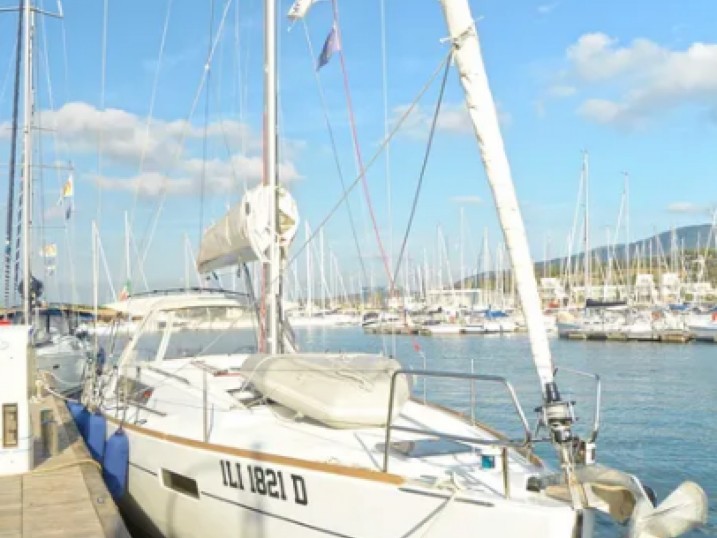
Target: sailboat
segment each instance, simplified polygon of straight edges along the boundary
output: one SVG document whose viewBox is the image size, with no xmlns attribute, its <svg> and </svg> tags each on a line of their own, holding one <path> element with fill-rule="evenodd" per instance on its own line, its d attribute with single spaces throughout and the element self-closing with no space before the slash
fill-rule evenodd
<svg viewBox="0 0 717 538">
<path fill-rule="evenodd" d="M 169 297 L 154 304 L 116 366 L 96 379 L 83 394 L 84 404 L 107 421 L 108 446 L 124 443 L 129 466 L 110 472 L 113 492 L 127 512 L 150 532 L 173 537 L 220 536 L 265 537 L 456 537 L 469 533 L 484 536 L 586 538 L 593 535 L 596 511 L 605 511 L 629 526 L 631 538 L 674 537 L 706 521 L 706 494 L 694 483 L 684 483 L 656 508 L 638 478 L 594 463 L 597 422 L 590 438 L 578 439 L 572 428 L 575 415 L 572 403 L 560 397 L 544 327 L 531 259 L 479 47 L 478 35 L 467 0 L 441 0 L 457 67 L 503 227 L 529 332 L 543 397 L 536 438 L 509 381 L 497 376 L 403 369 L 395 359 L 379 355 L 352 353 L 302 353 L 295 350 L 281 310 L 281 271 L 299 219 L 289 192 L 277 184 L 276 161 L 275 0 L 264 1 L 265 45 L 265 181 L 205 234 L 198 264 L 206 271 L 224 264 L 262 262 L 265 272 L 264 318 L 259 328 L 258 351 L 252 334 L 209 329 L 206 323 L 246 304 L 234 297 L 217 291 L 190 298 Z M 458 412 L 412 396 L 413 383 L 422 378 L 440 378 L 503 386 L 525 431 L 520 439 L 512 439 Z M 549 441 L 556 449 L 561 469 L 552 471 L 532 451 L 537 440 Z"/>
<path fill-rule="evenodd" d="M 33 149 L 35 97 L 33 79 L 35 73 L 34 60 L 35 18 L 37 13 L 48 14 L 34 6 L 31 0 L 24 0 L 18 9 L 19 19 L 17 69 L 19 75 L 20 61 L 24 67 L 23 94 L 22 183 L 19 232 L 22 237 L 22 244 L 18 243 L 22 261 L 22 279 L 19 286 L 22 303 L 22 308 L 6 310 L 5 315 L 7 320 L 16 323 L 31 325 L 30 343 L 34 352 L 35 364 L 39 373 L 49 386 L 62 393 L 75 393 L 80 390 L 89 358 L 89 344 L 74 330 L 80 325 L 82 314 L 65 305 L 44 305 L 39 301 L 44 285 L 32 275 L 31 266 L 33 243 L 32 239 Z M 10 242 L 14 201 L 11 186 L 8 204 L 8 227 L 6 239 L 5 266 L 6 300 L 9 299 L 10 263 L 11 251 Z M 15 95 L 14 136 L 17 130 L 17 113 L 20 91 Z M 15 137 L 13 137 L 10 168 L 14 168 L 15 156 Z M 64 190 L 73 186 L 71 176 Z M 20 88 L 19 76 L 15 88 Z M 10 184 L 15 179 L 13 169 Z"/>
</svg>

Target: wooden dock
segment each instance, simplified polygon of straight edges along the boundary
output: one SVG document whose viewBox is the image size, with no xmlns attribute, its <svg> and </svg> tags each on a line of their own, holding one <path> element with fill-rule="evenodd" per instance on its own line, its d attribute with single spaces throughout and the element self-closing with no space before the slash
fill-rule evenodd
<svg viewBox="0 0 717 538">
<path fill-rule="evenodd" d="M 57 436 L 49 435 L 47 443 L 37 435 L 34 447 L 35 469 L 28 473 L 0 478 L 0 538 L 93 538 L 97 537 L 130 538 L 116 506 L 103 481 L 99 468 L 93 461 L 63 401 L 53 396 L 46 396 L 42 401 L 32 404 L 33 424 L 38 424 L 41 416 L 44 420 L 44 430 L 52 433 L 56 426 Z"/>
</svg>

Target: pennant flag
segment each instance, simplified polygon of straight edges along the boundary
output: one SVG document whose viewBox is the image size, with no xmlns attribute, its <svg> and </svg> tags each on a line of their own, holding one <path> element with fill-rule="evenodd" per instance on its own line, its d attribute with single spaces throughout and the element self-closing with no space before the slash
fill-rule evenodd
<svg viewBox="0 0 717 538">
<path fill-rule="evenodd" d="M 63 186 L 60 197 L 58 198 L 57 205 L 61 205 L 64 200 L 73 197 L 74 194 L 73 179 L 72 173 Z"/>
<path fill-rule="evenodd" d="M 118 300 L 121 301 L 125 301 L 130 298 L 131 288 L 131 284 L 129 280 L 127 280 L 124 285 L 118 296 Z"/>
<path fill-rule="evenodd" d="M 317 62 L 317 70 L 318 70 L 329 62 L 332 55 L 340 50 L 340 44 L 336 25 L 334 25 L 327 37 Z"/>
<path fill-rule="evenodd" d="M 72 214 L 73 209 L 73 205 L 71 200 L 66 201 L 65 214 L 65 220 L 69 220 Z"/>
<path fill-rule="evenodd" d="M 57 255 L 57 246 L 54 242 L 46 245 L 40 250 L 40 256 L 46 258 L 55 258 Z"/>
<path fill-rule="evenodd" d="M 291 21 L 295 22 L 305 17 L 309 9 L 317 0 L 296 0 L 292 5 L 288 12 L 287 16 Z"/>
<path fill-rule="evenodd" d="M 49 276 L 53 276 L 55 274 L 56 270 L 56 266 L 53 264 L 46 266 L 47 275 Z"/>
</svg>

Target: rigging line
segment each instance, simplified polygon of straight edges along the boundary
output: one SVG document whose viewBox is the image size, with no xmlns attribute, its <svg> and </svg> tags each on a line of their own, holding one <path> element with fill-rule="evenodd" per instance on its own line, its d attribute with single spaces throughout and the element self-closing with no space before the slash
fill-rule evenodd
<svg viewBox="0 0 717 538">
<path fill-rule="evenodd" d="M 0 90 L 0 103 L 4 100 L 11 74 L 13 71 L 13 60 L 17 54 L 16 50 L 18 45 L 15 42 L 12 54 L 8 54 L 8 62 L 3 79 L 2 86 Z"/>
<path fill-rule="evenodd" d="M 38 167 L 37 176 L 40 189 L 39 203 L 40 207 L 40 214 L 44 224 L 44 167 Z M 38 162 L 42 163 L 43 149 L 43 145 L 41 133 L 43 132 L 42 121 L 42 115 L 38 112 L 36 121 L 37 125 L 37 129 L 40 134 L 37 138 L 37 146 Z M 36 93 L 40 96 L 40 83 L 41 79 L 39 75 L 39 66 L 40 62 L 35 62 L 34 67 L 35 71 L 34 78 L 36 81 Z M 40 229 L 40 246 L 44 249 L 46 238 L 44 225 Z M 47 281 L 48 274 L 47 271 L 47 258 L 43 258 L 42 269 L 43 278 Z M 44 34 L 44 20 L 39 25 Z M 31 210 L 30 217 L 34 227 L 33 213 Z M 35 195 L 31 190 L 31 201 Z M 32 257 L 32 250 L 29 256 Z M 33 177 L 33 187 L 35 182 Z M 30 248 L 33 248 L 31 244 Z"/>
<path fill-rule="evenodd" d="M 395 268 L 392 281 L 395 283 L 398 276 L 410 232 L 412 227 L 427 166 L 432 147 L 434 137 L 447 82 L 451 62 L 447 62 L 445 68 L 435 109 L 431 124 L 426 148 L 412 205 L 406 230 L 402 241 Z"/>
<path fill-rule="evenodd" d="M 360 172 L 354 180 L 349 185 L 346 190 L 330 210 L 327 215 L 312 232 L 302 245 L 299 247 L 287 264 L 294 262 L 307 246 L 316 236 L 321 229 L 328 223 L 344 202 L 346 198 L 362 179 L 367 171 L 372 167 L 387 145 L 398 132 L 417 105 L 420 100 L 430 87 L 435 79 L 441 72 L 444 67 L 451 59 L 453 53 L 452 49 L 440 63 L 436 69 L 431 75 L 428 80 L 418 93 L 413 101 L 405 110 L 391 130 L 389 134 L 381 143 L 375 152 L 368 161 L 364 170 Z"/>
<path fill-rule="evenodd" d="M 4 257 L 5 262 L 4 267 L 5 272 L 4 277 L 5 290 L 4 288 L 5 308 L 9 307 L 10 297 L 10 270 L 12 255 L 11 243 L 12 245 L 13 211 L 14 207 L 17 145 L 17 139 L 19 108 L 20 76 L 23 30 L 24 2 L 30 0 L 20 0 L 18 27 L 15 54 L 15 77 L 13 99 L 13 111 L 11 133 L 11 141 L 7 208 L 5 248 Z"/>
<path fill-rule="evenodd" d="M 388 260 L 380 233 L 367 182 L 365 175 L 365 169 L 359 144 L 353 108 L 347 69 L 343 50 L 343 46 L 339 46 L 338 51 L 343 79 L 344 88 L 349 114 L 352 137 L 355 154 L 360 174 L 364 195 L 374 231 L 375 236 L 380 252 L 387 278 L 391 279 L 392 275 L 388 264 Z M 337 0 L 332 0 L 333 13 L 334 19 L 334 26 L 337 36 L 338 42 L 342 44 L 342 37 L 339 22 L 338 7 Z M 390 282 L 390 287 L 393 288 L 393 282 Z"/>
<path fill-rule="evenodd" d="M 387 133 L 389 124 L 388 115 L 388 82 L 387 59 L 387 42 L 386 38 L 387 34 L 385 0 L 380 0 L 380 22 L 381 44 L 381 61 L 382 83 L 383 106 L 384 122 L 384 137 Z M 386 146 L 384 162 L 385 166 L 386 198 L 388 224 L 389 244 L 389 256 L 388 263 L 389 267 L 393 264 L 392 259 L 394 251 L 393 223 L 392 212 L 391 164 L 390 157 L 390 145 Z M 391 334 L 392 352 L 395 357 L 397 354 L 397 336 Z M 389 292 L 389 297 L 391 296 L 391 292 Z"/>
<path fill-rule="evenodd" d="M 159 76 L 163 60 L 172 8 L 173 4 L 173 0 L 168 0 L 163 29 L 161 37 L 156 69 L 154 74 L 149 108 L 145 126 L 145 140 L 140 153 L 139 170 L 140 177 L 143 172 L 147 153 L 151 127 L 151 122 L 153 118 L 159 81 Z M 129 224 L 131 229 L 133 225 L 136 208 L 139 196 L 139 181 L 134 189 L 132 207 L 130 213 Z"/>
<path fill-rule="evenodd" d="M 161 213 L 166 202 L 168 178 L 165 176 L 160 187 L 160 198 L 156 206 L 154 217 L 145 229 L 142 238 L 142 258 L 139 263 L 144 263 L 148 254 L 158 223 Z M 207 71 L 203 69 L 203 73 L 198 86 L 183 129 L 180 134 L 180 137 L 177 143 L 177 149 L 174 156 L 175 162 L 179 160 L 182 154 L 189 129 L 190 122 L 196 110 L 206 82 L 206 77 Z M 211 64 L 220 37 L 221 37 L 229 8 L 234 0 L 227 0 L 214 42 L 207 62 Z"/>
<path fill-rule="evenodd" d="M 52 112 L 56 111 L 55 106 L 50 67 L 49 52 L 45 20 L 43 19 L 41 24 L 42 46 L 42 56 L 44 60 L 44 69 L 47 88 L 47 92 L 49 108 Z M 68 152 L 67 146 L 58 140 L 57 120 L 52 126 L 52 143 L 55 155 L 58 155 L 62 146 L 63 152 Z M 76 302 L 77 296 L 73 255 L 68 255 L 70 273 L 71 295 L 72 302 Z M 62 227 L 65 236 L 68 252 L 71 251 L 70 237 L 66 220 L 65 220 Z M 59 169 L 55 168 L 55 173 L 56 183 L 58 191 L 62 193 L 63 183 L 60 177 L 60 173 Z M 63 215 L 66 210 L 64 197 L 61 199 L 62 203 Z M 42 112 L 38 116 L 38 124 L 42 119 Z M 44 222 L 45 211 L 43 208 L 41 212 Z M 58 294 L 62 296 L 60 289 L 58 280 Z M 38 128 L 40 132 L 44 132 L 40 124 Z M 43 236 L 42 244 L 44 249 L 45 240 Z M 41 80 L 38 74 L 37 81 Z M 57 264 L 57 259 L 55 259 L 55 267 Z M 42 141 L 41 135 L 38 141 Z M 41 191 L 44 193 L 44 186 Z M 70 170 L 71 175 L 74 171 Z M 44 207 L 44 198 L 42 198 L 43 202 Z M 42 151 L 40 155 L 42 159 Z"/>
<path fill-rule="evenodd" d="M 316 69 L 312 69 L 316 81 L 324 119 L 328 133 L 337 172 L 341 184 L 342 192 L 346 192 L 346 185 L 339 158 L 337 147 L 333 130 L 328 113 L 324 90 L 320 78 Z M 368 281 L 368 276 L 359 242 L 352 210 L 349 198 L 347 196 L 346 201 L 346 207 L 350 223 L 353 238 L 359 259 L 362 273 L 365 280 Z M 306 22 L 302 19 L 304 31 L 311 59 L 315 58 L 314 49 L 311 41 Z"/>
<path fill-rule="evenodd" d="M 232 148 L 229 139 L 229 134 L 227 128 L 227 122 L 222 120 L 218 122 L 231 176 L 231 181 L 230 186 L 226 195 L 226 199 L 228 206 L 235 188 L 238 188 L 239 182 L 239 174 L 233 158 Z M 234 49 L 237 53 L 229 59 L 229 63 L 233 63 L 233 72 L 238 72 L 240 62 L 239 58 L 238 21 L 238 10 L 239 2 L 237 2 L 235 10 L 234 29 L 234 34 L 235 42 Z M 217 101 L 216 108 L 222 111 L 224 104 L 222 91 L 225 62 L 224 59 L 224 50 L 227 46 L 224 42 L 220 64 L 221 68 L 219 74 L 221 79 L 217 85 Z M 238 83 L 238 79 L 232 78 L 234 98 L 236 99 Z M 245 136 L 243 130 L 243 122 L 239 120 L 240 137 Z M 236 108 L 229 113 L 236 116 Z M 244 183 L 244 191 L 246 194 L 246 183 Z M 233 100 L 231 97 L 229 100 L 233 106 Z"/>
<path fill-rule="evenodd" d="M 69 64 L 67 50 L 67 39 L 65 23 L 65 18 L 64 15 L 61 19 L 61 29 L 63 61 L 64 89 L 64 97 L 67 102 L 69 94 Z M 58 0 L 58 3 L 61 7 L 61 0 Z"/>
<path fill-rule="evenodd" d="M 109 0 L 104 0 L 103 11 L 102 51 L 101 66 L 100 110 L 104 113 L 106 102 L 106 82 L 107 60 L 107 48 L 109 4 Z M 102 176 L 104 141 L 104 128 L 101 124 L 98 135 L 97 162 L 97 172 L 98 178 Z M 101 183 L 98 181 L 97 190 L 97 199 L 96 218 L 98 231 L 100 229 L 101 223 L 102 201 L 102 192 Z"/>
<path fill-rule="evenodd" d="M 205 66 L 206 75 L 204 117 L 204 128 L 202 146 L 202 166 L 200 182 L 199 224 L 198 235 L 198 244 L 202 243 L 201 242 L 203 230 L 204 210 L 204 206 L 206 193 L 206 169 L 208 145 L 207 139 L 208 135 L 209 120 L 210 102 L 211 74 L 212 70 L 210 61 L 212 53 L 212 48 L 214 28 L 214 12 L 215 4 L 214 0 L 210 0 L 209 34 L 208 37 L 207 62 Z"/>
</svg>

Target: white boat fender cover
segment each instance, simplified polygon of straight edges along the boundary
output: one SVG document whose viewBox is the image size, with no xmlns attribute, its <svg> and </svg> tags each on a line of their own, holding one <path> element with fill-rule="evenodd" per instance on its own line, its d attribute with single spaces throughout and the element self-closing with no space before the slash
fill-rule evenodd
<svg viewBox="0 0 717 538">
<path fill-rule="evenodd" d="M 575 475 L 581 486 L 586 508 L 596 509 L 609 514 L 616 521 L 623 524 L 629 522 L 630 528 L 628 538 L 674 538 L 706 523 L 708 506 L 706 494 L 695 482 L 685 481 L 677 488 L 661 503 L 655 507 L 645 488 L 635 476 L 599 465 L 591 465 L 576 469 Z M 570 502 L 570 495 L 563 478 L 559 483 L 554 483 L 545 487 L 545 495 Z"/>
</svg>

